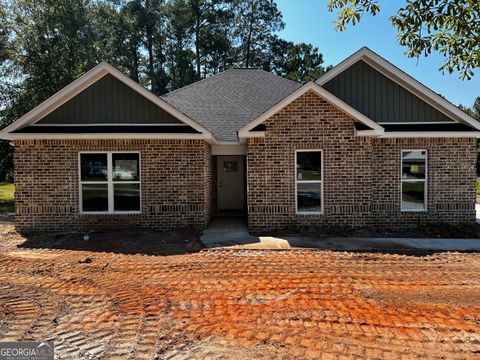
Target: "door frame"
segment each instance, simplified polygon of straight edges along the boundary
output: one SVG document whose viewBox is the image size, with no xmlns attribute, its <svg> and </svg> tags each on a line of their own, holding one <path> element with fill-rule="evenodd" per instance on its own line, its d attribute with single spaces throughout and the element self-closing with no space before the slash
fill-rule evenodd
<svg viewBox="0 0 480 360">
<path fill-rule="evenodd" d="M 242 211 L 247 212 L 247 189 L 248 191 L 247 182 L 247 162 L 246 155 L 215 155 L 215 167 L 216 197 L 216 212 L 226 211 L 230 211 L 227 209 L 220 209 L 220 186 L 218 176 L 219 168 L 218 170 L 219 159 L 220 157 L 236 156 L 240 157 L 243 164 L 243 183 L 242 185 L 244 190 L 243 197 L 243 209 L 237 209 Z"/>
</svg>

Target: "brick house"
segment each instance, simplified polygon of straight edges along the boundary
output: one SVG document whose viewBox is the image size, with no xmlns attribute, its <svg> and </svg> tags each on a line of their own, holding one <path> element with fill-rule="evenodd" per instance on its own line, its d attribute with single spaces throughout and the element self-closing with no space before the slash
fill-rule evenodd
<svg viewBox="0 0 480 360">
<path fill-rule="evenodd" d="M 0 132 L 0 138 L 13 141 L 16 188 L 16 224 L 21 231 L 55 231 L 88 230 L 112 227 L 147 227 L 164 231 L 184 227 L 205 228 L 214 214 L 223 211 L 244 211 L 251 232 L 260 233 L 288 228 L 363 227 L 408 228 L 432 223 L 471 224 L 475 222 L 475 183 L 476 139 L 480 133 L 480 124 L 446 100 L 421 84 L 367 48 L 362 48 L 316 81 L 302 85 L 257 69 L 231 69 L 158 98 L 108 64 L 100 64 Z"/>
</svg>

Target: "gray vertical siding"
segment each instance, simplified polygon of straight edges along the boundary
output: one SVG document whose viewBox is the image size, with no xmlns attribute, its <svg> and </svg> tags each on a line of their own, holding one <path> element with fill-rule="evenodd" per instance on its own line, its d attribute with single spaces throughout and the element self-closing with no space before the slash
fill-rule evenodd
<svg viewBox="0 0 480 360">
<path fill-rule="evenodd" d="M 366 63 L 360 60 L 356 63 L 323 85 L 324 88 L 338 97 L 368 117 L 378 122 L 384 123 L 403 122 L 451 122 L 453 120 L 437 110 Z"/>
<path fill-rule="evenodd" d="M 179 120 L 150 101 L 111 75 L 108 74 L 76 96 L 40 120 L 37 124 L 66 124 L 70 125 L 77 124 L 173 124 L 182 124 Z"/>
</svg>

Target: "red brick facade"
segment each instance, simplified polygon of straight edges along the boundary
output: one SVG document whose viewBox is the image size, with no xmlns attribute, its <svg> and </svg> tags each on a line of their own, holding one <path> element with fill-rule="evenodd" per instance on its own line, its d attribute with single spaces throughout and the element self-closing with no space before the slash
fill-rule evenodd
<svg viewBox="0 0 480 360">
<path fill-rule="evenodd" d="M 310 91 L 266 121 L 266 137 L 249 139 L 247 156 L 248 216 L 250 229 L 256 233 L 293 228 L 297 229 L 335 227 L 371 227 L 405 228 L 431 223 L 469 224 L 475 222 L 475 173 L 476 141 L 472 138 L 434 138 L 384 139 L 354 136 L 354 120 Z M 19 229 L 25 231 L 85 231 L 111 227 L 146 227 L 161 230 L 189 227 L 204 229 L 216 209 L 215 158 L 208 143 L 202 140 L 17 140 L 15 144 L 16 220 Z M 78 152 L 93 151 L 139 151 L 141 161 L 141 215 L 95 215 L 79 214 Z M 297 215 L 295 210 L 295 150 L 317 149 L 323 151 L 323 187 L 324 213 L 320 215 Z M 400 212 L 401 186 L 401 150 L 424 149 L 428 151 L 428 212 Z"/>
<path fill-rule="evenodd" d="M 266 121 L 266 137 L 250 139 L 248 143 L 248 208 L 250 229 L 257 233 L 292 228 L 300 229 L 339 226 L 353 228 L 373 226 L 380 227 L 405 228 L 430 223 L 473 223 L 475 219 L 475 173 L 476 141 L 472 138 L 444 138 L 380 139 L 354 136 L 354 120 L 310 91 Z M 315 149 L 322 150 L 324 164 L 323 185 L 324 213 L 320 215 L 295 215 L 295 150 Z M 426 149 L 428 153 L 428 212 L 400 212 L 401 153 L 402 149 Z"/>
<path fill-rule="evenodd" d="M 136 226 L 164 230 L 188 227 L 203 229 L 210 219 L 213 209 L 213 178 L 211 149 L 209 144 L 201 140 L 15 140 L 14 153 L 16 189 L 16 224 L 21 231 L 53 231 L 92 230 L 111 227 L 115 228 Z M 78 154 L 83 151 L 139 151 L 141 167 L 141 215 L 95 215 L 79 214 L 79 193 Z"/>
</svg>

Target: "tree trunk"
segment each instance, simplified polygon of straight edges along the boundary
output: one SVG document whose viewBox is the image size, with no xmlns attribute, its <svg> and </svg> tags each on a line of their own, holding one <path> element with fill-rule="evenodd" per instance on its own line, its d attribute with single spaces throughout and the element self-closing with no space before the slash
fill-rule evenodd
<svg viewBox="0 0 480 360">
<path fill-rule="evenodd" d="M 134 49 L 132 50 L 133 56 L 133 67 L 131 75 L 133 80 L 137 82 L 138 84 L 139 80 L 139 63 L 138 54 L 136 49 Z"/>
<path fill-rule="evenodd" d="M 153 44 L 152 34 L 148 35 L 148 31 L 147 33 L 147 42 L 148 60 L 149 76 L 151 84 L 151 91 L 155 93 L 156 86 L 154 68 Z"/>
<path fill-rule="evenodd" d="M 246 50 L 245 62 L 245 66 L 247 69 L 250 65 L 251 47 L 251 46 L 253 30 L 253 25 L 255 20 L 254 13 L 255 10 L 254 5 L 254 1 L 250 1 L 250 5 L 251 5 L 250 9 L 249 30 L 247 39 Z"/>
<path fill-rule="evenodd" d="M 154 66 L 153 42 L 154 33 L 154 29 L 151 23 L 149 18 L 150 4 L 149 0 L 145 1 L 145 15 L 147 19 L 145 27 L 146 41 L 148 57 L 148 72 L 150 80 L 151 86 L 151 91 L 155 93 L 156 89 Z"/>
<path fill-rule="evenodd" d="M 196 65 L 196 69 L 197 73 L 196 75 L 197 81 L 201 79 L 200 53 L 200 36 L 201 18 L 200 5 L 198 1 L 195 1 L 195 45 Z"/>
</svg>

